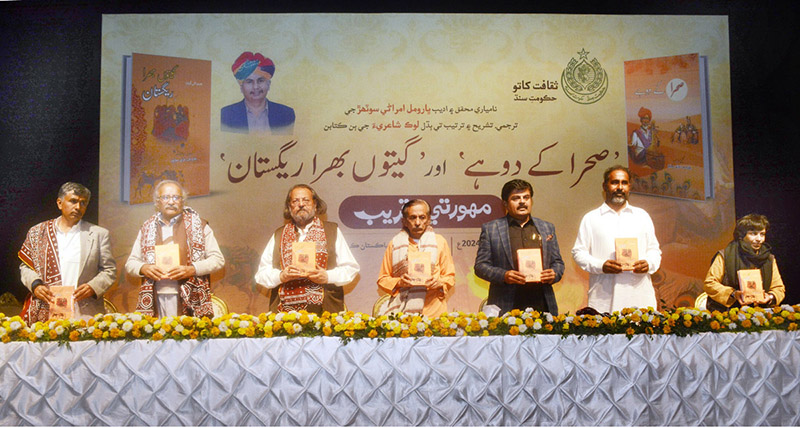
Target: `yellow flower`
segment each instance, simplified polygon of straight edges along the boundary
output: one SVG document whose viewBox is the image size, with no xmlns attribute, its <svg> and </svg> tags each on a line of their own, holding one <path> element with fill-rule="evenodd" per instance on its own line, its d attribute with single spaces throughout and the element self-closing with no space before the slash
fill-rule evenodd
<svg viewBox="0 0 800 428">
<path fill-rule="evenodd" d="M 684 320 L 683 323 L 684 326 L 688 328 L 689 326 L 690 328 L 692 324 L 691 320 Z"/>
<path fill-rule="evenodd" d="M 519 333 L 519 326 L 518 328 L 515 324 L 513 327 L 512 325 L 510 329 L 509 330 L 509 334 L 512 335 L 518 335 Z"/>
<path fill-rule="evenodd" d="M 368 334 L 369 339 L 370 338 L 374 338 L 377 337 L 378 334 L 376 330 L 375 329 L 371 329 Z"/>
<path fill-rule="evenodd" d="M 777 316 L 773 318 L 773 320 L 776 325 L 780 325 L 781 324 L 785 321 L 784 318 L 780 316 Z"/>
<path fill-rule="evenodd" d="M 544 329 L 549 332 L 553 330 L 553 326 L 549 323 L 544 325 Z"/>
<path fill-rule="evenodd" d="M 159 333 L 157 332 L 153 334 L 152 339 L 156 341 L 162 340 L 163 336 Z"/>
<path fill-rule="evenodd" d="M 324 335 L 326 336 L 330 336 L 332 333 L 332 329 L 328 326 L 324 326 L 322 330 Z"/>
<path fill-rule="evenodd" d="M 389 338 L 393 337 L 395 335 L 393 331 L 392 332 L 391 330 L 386 332 L 386 337 Z"/>
<path fill-rule="evenodd" d="M 793 331 L 797 330 L 798 325 L 795 323 L 793 322 L 789 324 L 787 328 L 788 331 Z"/>
<path fill-rule="evenodd" d="M 400 337 L 405 338 L 409 337 L 409 332 L 408 330 L 404 330 L 400 333 Z M 348 332 L 344 333 L 347 335 Z"/>
<path fill-rule="evenodd" d="M 433 333 L 430 329 L 426 329 L 424 333 L 425 336 L 428 337 L 432 336 L 433 334 Z"/>
<path fill-rule="evenodd" d="M 50 339 L 56 339 L 57 337 L 57 332 L 56 334 L 55 330 L 50 330 L 48 336 L 49 334 Z"/>
<path fill-rule="evenodd" d="M 92 333 L 92 335 L 95 339 L 99 339 L 102 337 L 103 333 L 103 331 L 99 329 L 95 329 Z"/>
<path fill-rule="evenodd" d="M 664 324 L 663 327 L 663 333 L 667 334 L 671 333 L 671 328 L 669 324 Z"/>
<path fill-rule="evenodd" d="M 716 330 L 720 329 L 720 325 L 718 321 L 716 320 L 715 320 L 710 323 L 710 327 L 712 330 Z"/>
<path fill-rule="evenodd" d="M 740 323 L 743 328 L 750 328 L 752 325 L 752 321 L 751 323 L 750 319 L 746 319 Z"/>
<path fill-rule="evenodd" d="M 628 327 L 626 330 L 626 335 L 630 336 L 634 335 L 635 332 L 633 328 L 632 327 Z"/>
</svg>

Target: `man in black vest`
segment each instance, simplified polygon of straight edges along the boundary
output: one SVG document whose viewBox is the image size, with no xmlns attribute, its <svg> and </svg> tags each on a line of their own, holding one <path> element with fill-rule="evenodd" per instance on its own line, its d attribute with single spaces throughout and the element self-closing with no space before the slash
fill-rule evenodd
<svg viewBox="0 0 800 428">
<path fill-rule="evenodd" d="M 303 310 L 320 314 L 324 311 L 337 312 L 344 310 L 343 286 L 353 281 L 359 271 L 359 267 L 336 223 L 324 222 L 318 217 L 326 212 L 327 205 L 310 186 L 303 184 L 292 186 L 285 200 L 284 218 L 291 221 L 278 228 L 270 239 L 263 253 L 255 279 L 257 283 L 270 290 L 270 312 L 282 312 L 294 310 Z M 293 262 L 293 251 L 298 258 L 297 242 L 314 242 L 313 268 L 302 269 Z"/>
</svg>

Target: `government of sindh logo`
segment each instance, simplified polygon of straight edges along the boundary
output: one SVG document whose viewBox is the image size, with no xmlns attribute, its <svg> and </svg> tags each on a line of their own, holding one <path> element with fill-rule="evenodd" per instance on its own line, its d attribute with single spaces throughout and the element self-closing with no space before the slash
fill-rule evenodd
<svg viewBox="0 0 800 428">
<path fill-rule="evenodd" d="M 606 93 L 608 86 L 608 76 L 595 57 L 590 61 L 586 60 L 589 53 L 583 49 L 578 54 L 580 55 L 579 59 L 572 58 L 562 73 L 561 81 L 563 90 L 568 97 L 577 103 L 584 104 L 589 104 L 594 103 L 601 99 Z"/>
</svg>

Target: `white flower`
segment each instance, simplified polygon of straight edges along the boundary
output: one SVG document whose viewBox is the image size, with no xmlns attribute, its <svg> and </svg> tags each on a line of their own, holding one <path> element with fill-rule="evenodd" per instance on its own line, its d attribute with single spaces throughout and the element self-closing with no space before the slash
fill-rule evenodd
<svg viewBox="0 0 800 428">
<path fill-rule="evenodd" d="M 524 323 L 519 326 L 519 331 L 520 333 L 524 333 L 528 328 L 527 325 L 524 324 Z"/>
<path fill-rule="evenodd" d="M 0 337 L 5 336 L 7 333 L 6 329 L 2 327 L 0 327 Z"/>
<path fill-rule="evenodd" d="M 553 316 L 548 312 L 549 313 L 545 313 L 545 318 L 548 323 L 552 323 L 554 320 Z"/>
<path fill-rule="evenodd" d="M 424 331 L 427 327 L 425 323 L 423 322 L 418 322 L 416 326 L 418 331 Z"/>
<path fill-rule="evenodd" d="M 222 323 L 220 323 L 218 329 L 219 327 L 220 332 L 224 333 L 226 331 L 229 329 L 227 324 L 224 322 Z"/>
<path fill-rule="evenodd" d="M 282 312 L 275 315 L 275 321 L 282 321 L 284 317 L 284 313 Z"/>
<path fill-rule="evenodd" d="M 165 336 L 167 334 L 165 330 L 162 328 L 158 330 L 158 332 L 161 336 Z"/>
<path fill-rule="evenodd" d="M 153 329 L 152 325 L 148 324 L 146 326 L 145 324 L 144 331 L 148 334 L 149 334 L 153 332 Z"/>
<path fill-rule="evenodd" d="M 486 329 L 488 326 L 488 320 L 484 319 L 480 319 L 478 323 L 482 329 Z"/>
<path fill-rule="evenodd" d="M 55 329 L 56 325 L 56 321 L 50 321 L 48 325 L 48 329 L 51 330 Z"/>
<path fill-rule="evenodd" d="M 12 332 L 13 331 L 19 330 L 22 326 L 22 324 L 18 321 L 12 321 L 9 326 Z"/>
<path fill-rule="evenodd" d="M 512 316 L 510 316 L 505 319 L 506 324 L 510 326 L 516 325 L 516 317 Z"/>
<path fill-rule="evenodd" d="M 795 312 L 793 307 L 792 306 L 787 304 L 783 304 L 781 307 L 781 309 L 791 313 L 793 313 Z"/>
<path fill-rule="evenodd" d="M 573 322 L 574 318 L 573 316 L 567 316 L 564 321 L 567 324 L 571 324 Z M 550 321 L 549 321 L 547 322 L 552 322 Z"/>
<path fill-rule="evenodd" d="M 87 332 L 88 334 L 92 334 L 94 332 L 95 328 L 94 326 L 90 326 L 87 328 Z"/>
<path fill-rule="evenodd" d="M 65 330 L 63 326 L 59 325 L 55 328 L 55 331 L 58 336 L 59 335 L 63 334 Z"/>
<path fill-rule="evenodd" d="M 541 322 L 537 320 L 538 321 L 535 321 L 532 327 L 535 330 L 539 330 L 543 327 L 542 326 Z"/>
<path fill-rule="evenodd" d="M 316 330 L 320 330 L 321 328 L 321 323 L 320 321 L 316 321 L 314 325 L 314 327 Z"/>
<path fill-rule="evenodd" d="M 244 320 L 239 323 L 239 328 L 247 328 L 250 326 L 250 322 L 246 320 Z"/>
<path fill-rule="evenodd" d="M 119 327 L 117 322 L 113 322 L 109 324 L 109 329 L 115 329 Z"/>
<path fill-rule="evenodd" d="M 143 319 L 140 313 L 134 313 L 130 315 L 130 319 L 134 322 L 138 323 L 139 322 Z"/>
<path fill-rule="evenodd" d="M 762 325 L 761 320 L 759 317 L 754 317 L 753 319 L 752 317 L 752 321 L 756 326 L 760 326 Z"/>
<path fill-rule="evenodd" d="M 733 330 L 737 329 L 737 324 L 733 323 L 733 322 L 727 325 L 728 329 Z"/>
<path fill-rule="evenodd" d="M 466 331 L 464 329 L 458 328 L 456 332 L 456 335 L 459 336 L 466 336 Z"/>
<path fill-rule="evenodd" d="M 298 334 L 303 331 L 302 325 L 298 323 L 294 323 L 293 326 L 293 330 L 295 334 Z"/>
<path fill-rule="evenodd" d="M 122 330 L 126 332 L 130 332 L 132 330 L 133 324 L 131 321 L 125 321 L 122 325 Z"/>
<path fill-rule="evenodd" d="M 44 333 L 44 331 L 42 330 L 37 330 L 35 334 L 37 338 L 42 338 Z"/>
<path fill-rule="evenodd" d="M 106 329 L 108 325 L 109 324 L 105 321 L 101 321 L 101 322 L 97 324 L 97 327 L 102 330 Z"/>
<path fill-rule="evenodd" d="M 341 315 L 337 315 L 337 316 L 335 319 L 336 323 L 339 324 L 345 324 L 345 320 L 343 316 Z"/>
<path fill-rule="evenodd" d="M 454 330 L 458 329 L 458 325 L 454 322 L 451 322 L 448 328 Z"/>
</svg>

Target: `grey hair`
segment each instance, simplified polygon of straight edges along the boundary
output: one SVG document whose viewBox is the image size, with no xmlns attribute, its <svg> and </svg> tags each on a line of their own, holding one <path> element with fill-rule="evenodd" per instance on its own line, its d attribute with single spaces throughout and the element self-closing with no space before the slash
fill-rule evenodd
<svg viewBox="0 0 800 428">
<path fill-rule="evenodd" d="M 87 199 L 87 203 L 91 198 L 91 192 L 88 188 L 81 184 L 74 182 L 66 182 L 60 187 L 57 198 L 62 199 L 71 192 L 80 197 L 84 197 Z"/>
<path fill-rule="evenodd" d="M 155 204 L 158 200 L 158 194 L 159 190 L 163 185 L 170 184 L 176 185 L 180 189 L 184 202 L 188 197 L 188 193 L 182 185 L 178 182 L 174 180 L 162 180 L 154 186 L 153 191 L 153 200 Z"/>
</svg>

